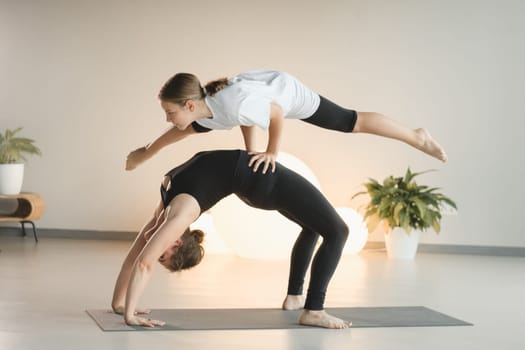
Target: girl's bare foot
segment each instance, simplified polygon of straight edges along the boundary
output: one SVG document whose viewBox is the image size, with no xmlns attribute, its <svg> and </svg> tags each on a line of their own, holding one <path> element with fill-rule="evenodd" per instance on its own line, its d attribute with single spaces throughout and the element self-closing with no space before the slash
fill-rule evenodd
<svg viewBox="0 0 525 350">
<path fill-rule="evenodd" d="M 304 310 L 298 321 L 301 325 L 321 327 L 333 329 L 342 329 L 351 327 L 352 322 L 346 321 L 330 315 L 323 310 Z"/>
<path fill-rule="evenodd" d="M 298 310 L 303 308 L 304 307 L 305 299 L 302 295 L 287 295 L 283 303 L 282 308 L 284 310 Z"/>
<path fill-rule="evenodd" d="M 418 129 L 414 129 L 420 141 L 418 149 L 444 162 L 448 161 L 448 158 L 443 148 L 435 141 L 427 130 L 423 128 Z"/>
</svg>

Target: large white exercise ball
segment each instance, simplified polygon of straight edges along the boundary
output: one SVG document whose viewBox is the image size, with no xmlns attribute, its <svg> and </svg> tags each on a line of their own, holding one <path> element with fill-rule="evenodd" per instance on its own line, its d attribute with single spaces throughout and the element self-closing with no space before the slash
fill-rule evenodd
<svg viewBox="0 0 525 350">
<path fill-rule="evenodd" d="M 234 195 L 230 195 L 222 200 L 210 210 L 218 234 L 236 255 L 247 258 L 262 259 L 288 259 L 295 241 L 301 229 L 298 225 L 289 220 L 276 211 L 268 211 L 251 207 Z M 282 164 L 300 174 L 318 188 L 320 187 L 319 182 L 310 168 L 299 159 L 289 154 L 281 152 L 277 160 Z"/>
<path fill-rule="evenodd" d="M 347 241 L 343 250 L 343 254 L 358 254 L 364 247 L 368 239 L 368 231 L 366 223 L 362 215 L 355 210 L 351 208 L 345 207 L 340 207 L 335 209 L 347 225 L 349 229 L 349 235 Z"/>
</svg>

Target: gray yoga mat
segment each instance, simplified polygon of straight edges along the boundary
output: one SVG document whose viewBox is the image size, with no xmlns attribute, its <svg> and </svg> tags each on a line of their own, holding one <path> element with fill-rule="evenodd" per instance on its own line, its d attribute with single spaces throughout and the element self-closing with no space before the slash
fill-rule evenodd
<svg viewBox="0 0 525 350">
<path fill-rule="evenodd" d="M 231 330 L 254 329 L 280 329 L 309 328 L 296 324 L 301 311 L 284 311 L 280 309 L 160 309 L 152 310 L 150 315 L 145 316 L 167 322 L 165 326 L 152 328 L 129 326 L 125 324 L 121 315 L 115 314 L 109 310 L 85 310 L 90 315 L 103 331 L 123 331 L 180 330 Z M 409 307 L 363 307 L 341 308 L 326 308 L 328 313 L 343 319 L 352 321 L 352 328 L 375 327 L 418 327 L 441 326 L 466 326 L 471 324 L 421 306 L 413 306 Z"/>
</svg>

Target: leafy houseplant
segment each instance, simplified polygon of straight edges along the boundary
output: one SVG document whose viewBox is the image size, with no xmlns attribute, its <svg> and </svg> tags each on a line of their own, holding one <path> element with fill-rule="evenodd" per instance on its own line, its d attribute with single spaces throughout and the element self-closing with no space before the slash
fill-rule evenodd
<svg viewBox="0 0 525 350">
<path fill-rule="evenodd" d="M 39 148 L 34 145 L 34 140 L 22 137 L 18 137 L 15 135 L 23 129 L 21 127 L 14 130 L 7 129 L 4 134 L 0 133 L 0 194 L 19 194 L 22 186 L 25 154 L 37 155 L 41 155 Z"/>
<path fill-rule="evenodd" d="M 416 176 L 429 172 L 412 173 L 409 167 L 404 177 L 387 176 L 382 183 L 370 178 L 364 185 L 367 190 L 356 194 L 351 198 L 361 195 L 366 194 L 370 195 L 370 201 L 366 207 L 365 219 L 367 220 L 369 232 L 372 232 L 382 220 L 390 229 L 397 227 L 402 227 L 407 234 L 413 230 L 424 231 L 431 227 L 438 233 L 440 232 L 440 221 L 442 217 L 442 209 L 447 205 L 457 210 L 456 203 L 443 194 L 436 192 L 440 188 L 430 188 L 427 186 L 417 184 L 414 179 Z"/>
<path fill-rule="evenodd" d="M 0 132 L 0 164 L 7 164 L 18 163 L 22 160 L 26 160 L 23 155 L 24 153 L 37 155 L 41 155 L 41 151 L 33 144 L 33 140 L 27 138 L 15 137 L 17 133 L 21 131 L 23 128 L 18 128 L 14 130 L 7 129 L 3 135 Z"/>
</svg>

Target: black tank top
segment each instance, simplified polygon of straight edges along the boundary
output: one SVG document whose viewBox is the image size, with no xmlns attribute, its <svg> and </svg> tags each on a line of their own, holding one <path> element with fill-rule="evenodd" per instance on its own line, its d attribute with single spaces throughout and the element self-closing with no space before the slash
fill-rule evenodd
<svg viewBox="0 0 525 350">
<path fill-rule="evenodd" d="M 234 188 L 233 184 L 235 172 L 241 152 L 240 150 L 220 150 L 216 151 L 205 151 L 197 153 L 189 160 L 173 169 L 166 174 L 171 180 L 171 185 L 167 191 L 161 185 L 161 196 L 165 208 L 175 196 L 181 193 L 186 193 L 191 195 L 198 201 L 202 212 L 206 211 L 222 198 L 234 192 Z"/>
<path fill-rule="evenodd" d="M 171 185 L 167 191 L 161 185 L 161 196 L 165 209 L 175 196 L 182 193 L 186 193 L 194 197 L 198 202 L 202 213 L 208 210 L 220 200 L 233 193 L 249 205 L 260 208 L 267 208 L 267 202 L 271 200 L 271 193 L 282 172 L 290 171 L 280 164 L 276 163 L 277 169 L 275 174 L 270 173 L 262 174 L 260 168 L 255 174 L 252 168 L 248 166 L 249 156 L 245 150 L 216 150 L 199 152 L 189 160 L 165 174 L 171 179 Z"/>
</svg>

